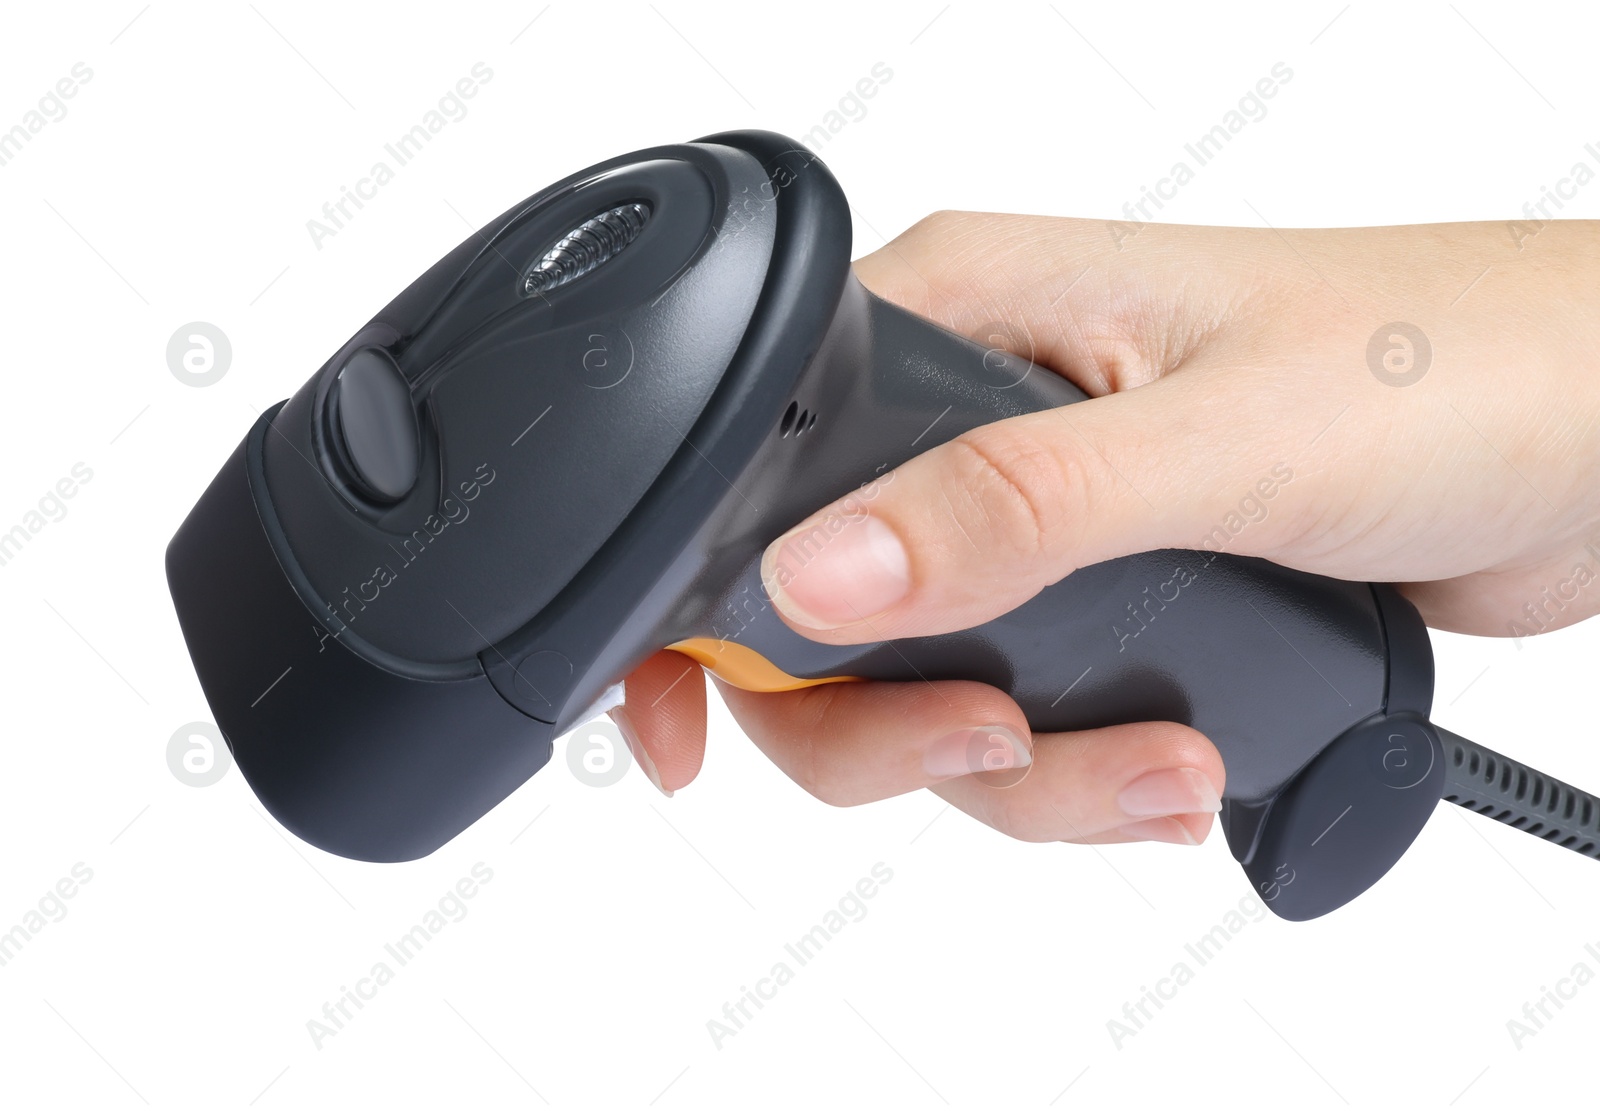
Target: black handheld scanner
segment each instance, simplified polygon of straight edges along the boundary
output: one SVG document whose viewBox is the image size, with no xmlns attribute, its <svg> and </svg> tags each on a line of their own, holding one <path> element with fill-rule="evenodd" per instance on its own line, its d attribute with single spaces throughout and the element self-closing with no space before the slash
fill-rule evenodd
<svg viewBox="0 0 1600 1111">
<path fill-rule="evenodd" d="M 773 612 L 758 571 L 764 546 L 821 507 L 851 493 L 867 513 L 878 481 L 910 456 L 990 421 L 1087 399 L 1060 376 L 937 327 L 869 294 L 850 273 L 851 221 L 843 191 L 815 155 L 776 134 L 747 130 L 629 154 L 571 176 L 506 212 L 437 263 L 352 336 L 293 397 L 262 415 L 174 536 L 166 558 L 172 595 L 201 684 L 240 769 L 271 813 L 298 836 L 332 853 L 377 862 L 422 857 L 461 832 L 547 763 L 554 738 L 583 722 L 604 692 L 661 647 L 675 647 L 739 686 L 770 691 L 837 679 L 986 681 L 1013 694 L 1038 732 L 1148 720 L 1183 721 L 1210 736 L 1227 762 L 1224 832 L 1260 895 L 1282 917 L 1307 919 L 1339 906 L 1378 879 L 1409 846 L 1446 789 L 1446 738 L 1428 722 L 1433 678 L 1429 641 L 1416 611 L 1390 587 L 1332 580 L 1210 550 L 1156 551 L 1083 568 L 992 623 L 948 635 L 836 648 L 795 635 Z"/>
</svg>

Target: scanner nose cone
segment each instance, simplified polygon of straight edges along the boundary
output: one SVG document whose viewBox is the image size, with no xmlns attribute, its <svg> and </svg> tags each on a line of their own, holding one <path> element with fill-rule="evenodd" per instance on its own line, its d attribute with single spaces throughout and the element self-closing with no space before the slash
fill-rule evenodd
<svg viewBox="0 0 1600 1111">
<path fill-rule="evenodd" d="M 342 645 L 347 628 L 329 613 L 313 613 L 296 590 L 273 538 L 276 517 L 257 482 L 252 463 L 274 412 L 269 412 L 225 464 L 173 538 L 167 553 L 167 576 L 183 633 L 206 697 L 238 767 L 266 808 L 292 833 L 326 851 L 361 860 L 393 862 L 430 854 L 491 808 L 545 764 L 551 753 L 553 729 L 512 709 L 481 673 L 445 680 L 426 680 L 380 667 Z"/>
</svg>

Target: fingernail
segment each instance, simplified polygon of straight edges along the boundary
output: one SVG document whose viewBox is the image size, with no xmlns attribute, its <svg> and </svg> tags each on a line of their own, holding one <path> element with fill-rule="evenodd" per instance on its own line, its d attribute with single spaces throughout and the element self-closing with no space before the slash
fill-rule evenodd
<svg viewBox="0 0 1600 1111">
<path fill-rule="evenodd" d="M 1215 787 L 1205 774 L 1194 768 L 1172 768 L 1148 772 L 1129 783 L 1117 797 L 1117 803 L 1123 813 L 1133 817 L 1182 814 L 1220 811 L 1221 803 Z"/>
<path fill-rule="evenodd" d="M 618 706 L 608 712 L 625 740 L 634 760 L 645 773 L 653 785 L 665 796 L 671 798 L 674 793 L 663 786 L 658 770 L 640 740 L 635 727 L 624 706 Z"/>
<path fill-rule="evenodd" d="M 910 592 L 909 561 L 901 540 L 886 523 L 870 515 L 843 516 L 831 514 L 790 532 L 768 547 L 762 558 L 762 579 L 773 602 L 796 623 L 812 628 L 831 629 L 860 621 L 892 606 Z"/>
<path fill-rule="evenodd" d="M 1158 817 L 1135 822 L 1118 828 L 1113 832 L 1133 839 L 1194 846 L 1199 844 L 1183 823 L 1172 817 Z"/>
<path fill-rule="evenodd" d="M 1031 751 L 1026 740 L 1011 728 L 1003 725 L 988 725 L 956 731 L 940 738 L 925 750 L 923 761 L 924 770 L 929 776 L 941 779 L 964 775 L 1029 767 L 1031 763 Z"/>
</svg>

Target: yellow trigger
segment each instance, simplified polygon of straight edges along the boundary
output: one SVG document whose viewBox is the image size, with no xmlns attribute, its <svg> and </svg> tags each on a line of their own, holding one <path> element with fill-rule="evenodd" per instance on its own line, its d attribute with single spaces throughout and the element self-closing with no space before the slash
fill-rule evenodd
<svg viewBox="0 0 1600 1111">
<path fill-rule="evenodd" d="M 690 657 L 721 679 L 744 690 L 763 693 L 794 690 L 826 683 L 862 681 L 857 676 L 832 676 L 816 678 L 801 678 L 786 673 L 756 651 L 739 643 L 708 637 L 694 637 L 672 644 L 666 647 Z"/>
</svg>

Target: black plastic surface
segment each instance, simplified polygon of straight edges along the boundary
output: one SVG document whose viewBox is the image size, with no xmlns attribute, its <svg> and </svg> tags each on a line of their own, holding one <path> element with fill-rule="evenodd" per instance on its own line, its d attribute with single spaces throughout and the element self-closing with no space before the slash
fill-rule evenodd
<svg viewBox="0 0 1600 1111">
<path fill-rule="evenodd" d="M 294 558 L 312 592 L 307 604 L 351 646 L 410 674 L 467 676 L 479 671 L 478 654 L 527 623 L 585 566 L 655 480 L 717 389 L 745 331 L 771 261 L 772 215 L 739 224 L 736 250 L 723 243 L 722 227 L 731 198 L 767 179 L 753 157 L 722 148 L 675 147 L 584 172 L 540 194 L 470 240 L 478 248 L 453 276 L 432 275 L 440 297 L 401 295 L 423 313 L 410 321 L 387 309 L 288 401 L 265 444 L 263 467 Z M 382 349 L 406 375 L 421 432 L 422 452 L 416 484 L 398 503 L 356 512 L 338 480 L 337 450 L 323 439 L 330 394 L 345 359 L 361 346 Z M 563 235 L 592 214 L 641 197 L 655 213 L 628 248 L 592 272 L 541 297 L 523 295 L 524 271 Z"/>
<path fill-rule="evenodd" d="M 266 414 L 222 468 L 167 549 L 167 577 L 204 693 L 241 771 L 268 810 L 291 832 L 332 853 L 372 861 L 404 861 L 430 853 L 522 783 L 550 758 L 553 732 L 509 707 L 481 674 L 471 679 L 437 683 L 395 675 L 345 649 L 336 635 L 313 619 L 282 572 L 257 504 L 262 490 L 256 461 L 276 409 Z"/>
<path fill-rule="evenodd" d="M 1243 864 L 1261 899 L 1281 918 L 1304 920 L 1320 916 L 1348 902 L 1384 875 L 1408 848 L 1441 800 L 1446 768 L 1439 740 L 1429 722 L 1413 717 L 1377 717 L 1339 737 L 1299 774 L 1270 806 L 1252 855 Z"/>
<path fill-rule="evenodd" d="M 890 470 L 915 454 L 995 419 L 1080 403 L 1085 396 L 1059 376 L 936 327 L 872 296 L 849 273 L 850 214 L 841 189 L 815 155 L 771 132 L 732 132 L 626 156 L 572 176 L 507 212 L 432 268 L 354 335 L 294 397 L 261 421 L 192 513 L 169 548 L 169 580 L 202 685 L 241 767 L 270 810 L 299 835 L 331 851 L 380 861 L 422 856 L 466 827 L 547 760 L 552 737 L 572 726 L 601 692 L 663 646 L 696 636 L 742 643 L 795 676 L 853 675 L 884 680 L 975 678 L 1012 692 L 1038 731 L 1157 719 L 1191 723 L 1216 741 L 1228 765 L 1224 830 L 1250 872 L 1303 859 L 1297 891 L 1268 905 L 1290 917 L 1322 913 L 1380 876 L 1413 838 L 1431 780 L 1400 794 L 1362 779 L 1368 731 L 1426 713 L 1433 683 L 1426 635 L 1414 610 L 1389 588 L 1334 581 L 1208 550 L 1152 552 L 1082 569 L 1002 618 L 970 631 L 881 645 L 827 647 L 797 636 L 777 619 L 756 574 L 764 546 L 820 506 L 854 491 L 864 512 Z M 648 204 L 651 216 L 606 262 L 527 298 L 524 277 L 563 235 L 599 214 L 630 203 Z M 403 378 L 407 411 L 393 374 L 361 402 L 391 438 L 404 439 L 408 412 L 416 430 L 415 474 L 341 419 L 337 372 L 362 348 L 382 352 Z M 1361 838 L 1301 844 L 1340 791 L 1372 811 Z"/>
</svg>

